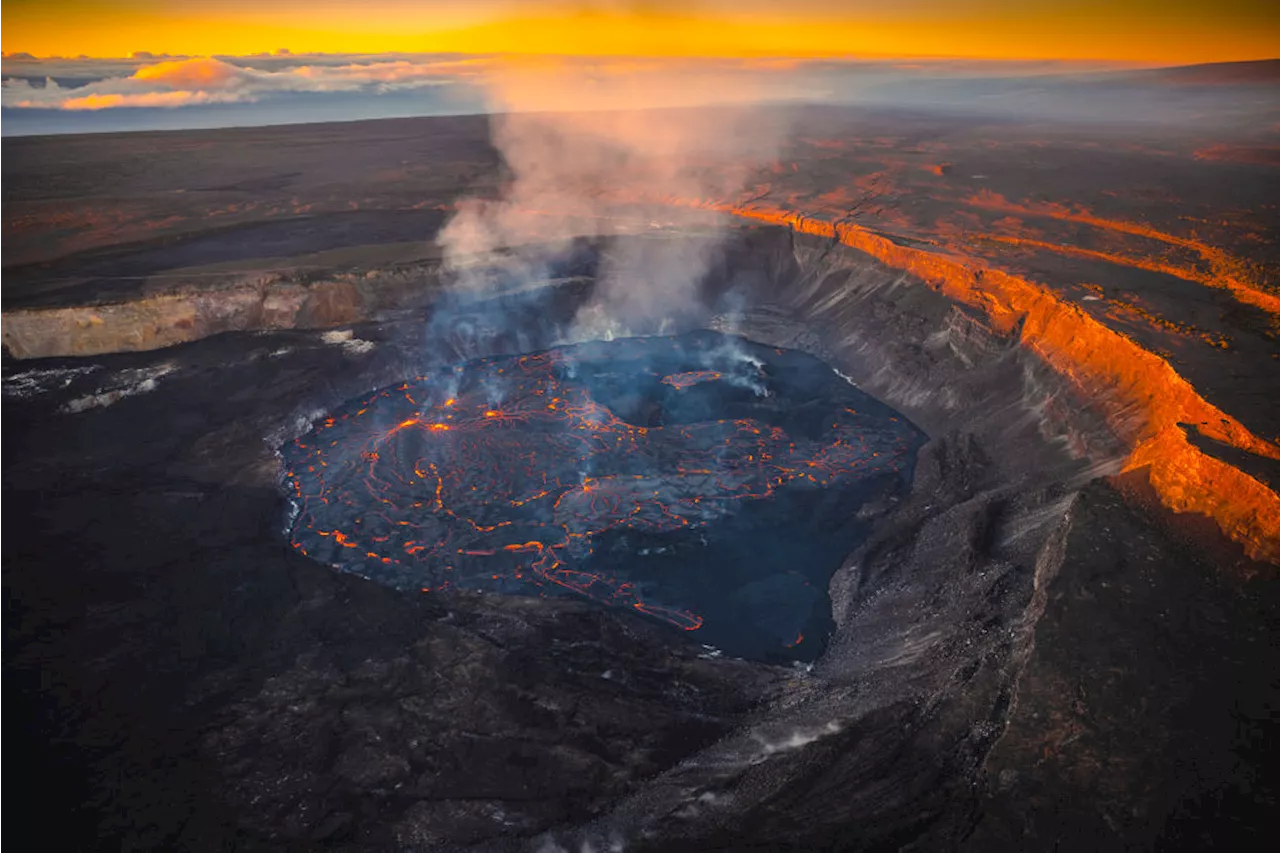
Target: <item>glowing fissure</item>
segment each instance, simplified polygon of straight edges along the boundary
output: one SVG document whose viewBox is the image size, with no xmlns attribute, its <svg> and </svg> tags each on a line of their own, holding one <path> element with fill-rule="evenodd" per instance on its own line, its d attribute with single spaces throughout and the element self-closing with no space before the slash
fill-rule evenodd
<svg viewBox="0 0 1280 853">
<path fill-rule="evenodd" d="M 827 383 L 793 406 L 802 415 L 777 414 L 734 373 L 765 383 L 770 366 L 734 353 L 695 348 L 677 338 L 600 342 L 516 357 L 493 358 L 384 389 L 336 414 L 285 448 L 286 487 L 299 508 L 291 530 L 292 544 L 304 553 L 401 588 L 434 589 L 455 586 L 489 591 L 546 594 L 568 591 L 605 604 L 631 608 L 690 631 L 702 627 L 705 619 L 674 589 L 686 581 L 649 582 L 633 554 L 662 555 L 683 547 L 693 555 L 665 572 L 712 572 L 696 547 L 748 506 L 770 503 L 780 494 L 839 492 L 880 477 L 897 478 L 910 464 L 921 435 L 816 362 Z M 808 625 L 808 611 L 775 627 L 778 648 L 792 648 Z M 769 565 L 747 578 L 748 568 L 732 567 L 742 584 L 788 585 L 772 576 L 795 568 Z M 784 389 L 797 368 L 785 361 L 772 385 Z M 691 361 L 718 361 L 712 369 L 688 370 Z M 851 509 L 836 511 L 834 525 L 845 525 Z M 661 359 L 650 354 L 663 346 L 668 364 L 654 372 Z M 714 333 L 703 333 L 694 343 L 725 340 Z M 767 350 L 778 365 L 785 351 Z"/>
<path fill-rule="evenodd" d="M 1208 402 L 1163 359 L 1035 283 L 962 257 L 907 247 L 853 224 L 835 224 L 779 208 L 748 207 L 703 200 L 682 200 L 675 203 L 715 210 L 758 221 L 785 226 L 801 233 L 833 239 L 867 254 L 886 265 L 913 274 L 951 299 L 981 310 L 999 331 L 1018 334 L 1022 342 L 1099 405 L 1114 433 L 1132 447 L 1124 470 L 1147 469 L 1149 479 L 1162 503 L 1174 511 L 1206 514 L 1253 558 L 1280 563 L 1280 496 L 1254 477 L 1201 451 L 1189 441 L 1179 423 L 1192 424 L 1212 440 L 1270 459 L 1280 459 L 1280 445 L 1252 434 L 1244 425 Z"/>
</svg>

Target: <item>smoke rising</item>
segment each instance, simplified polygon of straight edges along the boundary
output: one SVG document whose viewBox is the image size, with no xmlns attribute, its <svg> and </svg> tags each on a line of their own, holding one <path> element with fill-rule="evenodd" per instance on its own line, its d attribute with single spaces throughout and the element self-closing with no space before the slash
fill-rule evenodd
<svg viewBox="0 0 1280 853">
<path fill-rule="evenodd" d="M 699 286 L 719 255 L 721 226 L 713 215 L 671 207 L 671 201 L 727 197 L 742 192 L 755 168 L 774 158 L 787 130 L 779 112 L 757 109 L 787 95 L 766 80 L 693 65 L 546 60 L 505 64 L 487 78 L 494 143 L 507 165 L 508 178 L 496 197 L 466 199 L 439 237 L 457 288 L 478 293 L 494 290 L 496 280 L 525 285 L 538 280 L 581 239 L 648 232 L 652 239 L 628 240 L 603 252 L 593 297 L 580 311 L 568 336 L 572 340 L 669 331 L 680 316 L 698 308 Z M 683 236 L 677 240 L 663 226 L 677 226 Z"/>
</svg>

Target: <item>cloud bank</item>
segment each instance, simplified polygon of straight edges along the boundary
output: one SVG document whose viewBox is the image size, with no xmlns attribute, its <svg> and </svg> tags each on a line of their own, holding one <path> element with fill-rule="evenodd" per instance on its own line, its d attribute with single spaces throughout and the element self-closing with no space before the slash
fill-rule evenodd
<svg viewBox="0 0 1280 853">
<path fill-rule="evenodd" d="M 469 79 L 481 71 L 484 59 L 387 59 L 366 62 L 291 64 L 262 68 L 211 57 L 173 59 L 139 66 L 129 76 L 108 76 L 79 85 L 66 86 L 50 74 L 41 82 L 28 76 L 6 78 L 3 84 L 3 103 L 5 107 L 30 109 L 85 110 L 137 107 L 178 107 L 201 104 L 252 102 L 285 93 L 341 93 L 364 92 L 374 95 L 394 91 L 452 84 Z"/>
<path fill-rule="evenodd" d="M 235 126 L 539 109 L 599 109 L 791 102 L 897 108 L 979 116 L 1081 122 L 1148 122 L 1213 126 L 1269 123 L 1276 110 L 1280 61 L 1148 70 L 1047 61 L 1005 62 L 966 60 L 862 61 L 800 59 L 544 58 L 534 61 L 491 55 L 435 54 L 293 54 L 281 52 L 248 56 L 182 57 L 139 55 L 125 59 L 3 57 L 4 135 Z M 581 87 L 551 86 L 540 91 L 525 83 L 553 74 L 577 76 Z"/>
<path fill-rule="evenodd" d="M 252 103 L 295 94 L 363 94 L 371 96 L 449 86 L 482 86 L 485 91 L 509 93 L 489 100 L 492 106 L 511 108 L 582 108 L 563 100 L 563 86 L 547 89 L 546 99 L 562 98 L 560 103 L 541 103 L 529 87 L 514 97 L 513 73 L 544 81 L 549 73 L 578 75 L 586 83 L 636 77 L 641 84 L 613 93 L 624 95 L 628 106 L 671 106 L 769 99 L 835 101 L 866 96 L 885 84 L 916 79 L 968 80 L 1003 75 L 1042 75 L 1069 70 L 1072 66 L 1052 62 L 990 63 L 967 61 L 912 63 L 784 59 L 568 58 L 514 59 L 502 56 L 449 54 L 297 55 L 284 52 L 239 57 L 175 57 L 138 54 L 129 59 L 56 58 L 42 59 L 17 54 L 4 56 L 3 104 L 6 108 L 78 111 L 136 107 L 173 107 L 217 103 Z M 590 100 L 606 89 L 586 87 L 573 96 Z"/>
</svg>

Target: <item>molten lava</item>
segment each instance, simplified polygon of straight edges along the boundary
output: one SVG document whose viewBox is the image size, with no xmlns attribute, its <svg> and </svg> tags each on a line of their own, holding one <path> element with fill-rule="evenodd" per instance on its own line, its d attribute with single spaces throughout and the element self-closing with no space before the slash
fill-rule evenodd
<svg viewBox="0 0 1280 853">
<path fill-rule="evenodd" d="M 826 581 L 862 531 L 855 516 L 864 500 L 900 486 L 922 434 L 807 355 L 764 348 L 712 332 L 677 338 L 641 338 L 579 345 L 527 355 L 480 360 L 379 391 L 329 418 L 283 449 L 295 512 L 290 533 L 294 547 L 315 558 L 404 589 L 466 588 L 520 594 L 572 594 L 635 610 L 690 631 L 704 627 L 709 641 L 740 654 L 797 656 L 798 635 L 822 636 Z"/>
</svg>

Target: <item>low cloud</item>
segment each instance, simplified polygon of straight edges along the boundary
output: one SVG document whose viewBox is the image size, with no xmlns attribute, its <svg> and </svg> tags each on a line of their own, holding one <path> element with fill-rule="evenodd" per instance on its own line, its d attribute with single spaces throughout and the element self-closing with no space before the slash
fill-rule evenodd
<svg viewBox="0 0 1280 853">
<path fill-rule="evenodd" d="M 66 110 L 94 110 L 125 107 L 177 107 L 200 104 L 227 102 L 235 100 L 235 96 L 219 93 L 179 90 L 166 92 L 151 92 L 132 94 L 90 94 L 85 96 L 68 98 L 60 103 L 59 108 Z"/>
<path fill-rule="evenodd" d="M 292 99 L 277 121 L 297 120 L 298 110 L 326 106 L 332 119 L 345 109 L 355 117 L 378 117 L 381 105 L 398 115 L 463 113 L 487 107 L 498 112 L 548 110 L 582 111 L 790 101 L 914 109 L 990 117 L 1133 123 L 1138 122 L 1259 128 L 1273 122 L 1277 106 L 1276 61 L 1176 70 L 1137 70 L 1077 63 L 956 60 L 876 61 L 769 58 L 746 59 L 594 58 L 525 61 L 489 55 L 433 54 L 276 54 L 255 56 L 173 57 L 140 54 L 131 58 L 36 58 L 23 54 L 5 54 L 2 103 L 10 120 L 4 134 L 92 129 L 109 125 L 118 128 L 200 126 L 198 107 L 237 104 L 261 117 L 271 108 L 253 105 Z M 88 118 L 118 110 L 115 119 Z M 60 112 L 84 116 L 78 122 Z"/>
<path fill-rule="evenodd" d="M 149 81 L 156 84 L 170 86 L 180 89 L 203 90 L 212 89 L 217 90 L 235 87 L 252 78 L 247 70 L 216 59 L 208 58 L 198 58 L 163 62 L 141 68 L 131 78 L 137 81 Z"/>
<path fill-rule="evenodd" d="M 210 57 L 188 58 L 146 63 L 131 69 L 127 75 L 107 76 L 78 85 L 67 86 L 51 73 L 42 79 L 34 75 L 7 77 L 3 83 L 3 105 L 15 108 L 63 110 L 91 110 L 138 107 L 179 107 L 198 104 L 254 102 L 280 93 L 384 93 L 390 91 L 445 85 L 468 79 L 483 71 L 484 59 L 389 59 L 384 60 L 306 63 L 304 58 L 290 56 L 291 64 L 259 69 L 243 59 L 236 62 Z M 59 72 L 76 71 L 73 63 L 62 62 Z"/>
<path fill-rule="evenodd" d="M 5 54 L 2 106 L 21 109 L 78 111 L 138 107 L 171 107 L 223 103 L 255 103 L 275 96 L 301 93 L 380 94 L 462 85 L 501 93 L 492 106 L 499 109 L 595 109 L 618 106 L 629 108 L 803 98 L 819 101 L 849 101 L 879 87 L 918 77 L 965 78 L 1017 71 L 1043 73 L 1064 68 L 1041 63 L 1024 69 L 1011 63 L 926 63 L 904 68 L 901 64 L 789 59 L 655 59 L 633 58 L 540 60 L 533 64 L 487 55 L 433 54 L 296 54 L 282 51 L 250 56 L 187 57 L 137 53 L 128 59 L 36 58 L 26 54 Z M 567 74 L 579 78 L 584 85 L 567 88 L 561 83 Z M 551 86 L 546 85 L 550 75 L 558 75 Z"/>
<path fill-rule="evenodd" d="M 15 109 L 84 110 L 137 107 L 177 107 L 195 104 L 254 102 L 278 95 L 301 93 L 365 93 L 374 95 L 467 83 L 500 94 L 492 103 L 494 109 L 587 109 L 659 107 L 826 97 L 828 88 L 814 74 L 823 70 L 816 64 L 807 67 L 794 61 L 606 59 L 516 61 L 492 56 L 386 54 L 374 56 L 276 54 L 271 56 L 150 58 L 125 60 L 57 59 L 7 63 L 2 105 Z M 563 81 L 571 77 L 583 84 L 566 88 Z"/>
</svg>

